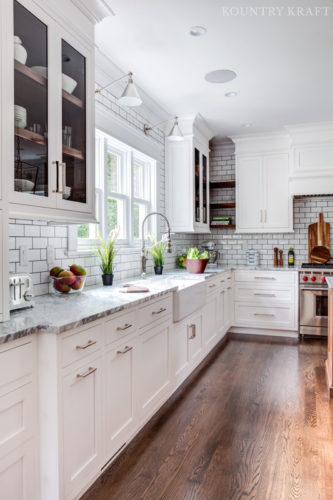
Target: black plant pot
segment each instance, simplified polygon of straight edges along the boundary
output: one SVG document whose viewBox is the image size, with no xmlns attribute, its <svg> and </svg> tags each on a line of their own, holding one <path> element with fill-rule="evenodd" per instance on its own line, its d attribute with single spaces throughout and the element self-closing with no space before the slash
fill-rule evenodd
<svg viewBox="0 0 333 500">
<path fill-rule="evenodd" d="M 163 266 L 154 266 L 154 270 L 156 275 L 162 275 L 163 273 Z"/>
<path fill-rule="evenodd" d="M 106 286 L 112 286 L 113 282 L 113 274 L 104 274 L 103 276 L 102 274 L 103 285 Z"/>
</svg>

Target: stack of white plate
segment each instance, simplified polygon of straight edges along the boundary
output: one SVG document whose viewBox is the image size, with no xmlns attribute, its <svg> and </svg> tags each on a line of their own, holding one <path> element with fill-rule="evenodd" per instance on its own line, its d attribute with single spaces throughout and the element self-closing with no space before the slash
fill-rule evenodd
<svg viewBox="0 0 333 500">
<path fill-rule="evenodd" d="M 15 122 L 15 126 L 23 128 L 25 128 L 27 124 L 27 110 L 23 107 L 16 105 L 14 105 L 14 112 Z"/>
<path fill-rule="evenodd" d="M 71 195 L 71 189 L 73 189 L 69 186 L 65 186 L 65 193 L 63 194 L 63 198 L 65 199 L 69 199 L 69 198 Z"/>
</svg>

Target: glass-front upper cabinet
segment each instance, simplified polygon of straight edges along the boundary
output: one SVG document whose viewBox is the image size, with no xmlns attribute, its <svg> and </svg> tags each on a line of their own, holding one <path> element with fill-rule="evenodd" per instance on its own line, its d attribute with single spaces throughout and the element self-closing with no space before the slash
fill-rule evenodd
<svg viewBox="0 0 333 500">
<path fill-rule="evenodd" d="M 85 204 L 87 200 L 86 152 L 86 58 L 66 41 L 62 39 L 62 153 L 62 185 L 60 189 L 63 199 Z"/>
<path fill-rule="evenodd" d="M 208 181 L 209 183 L 209 176 L 208 172 L 207 157 L 203 153 L 202 158 L 202 174 L 203 196 L 203 207 L 202 220 L 205 225 L 208 221 L 208 215 L 209 211 L 208 202 L 209 197 L 208 192 L 209 186 Z"/>
<path fill-rule="evenodd" d="M 14 191 L 48 198 L 49 192 L 48 161 L 48 37 L 48 27 L 18 2 L 14 0 L 14 134 Z"/>
<path fill-rule="evenodd" d="M 60 26 L 41 9 L 28 0 L 13 0 L 14 28 L 14 173 L 10 200 L 25 211 L 25 206 L 29 205 L 29 213 L 39 215 L 41 206 L 49 208 L 47 215 L 54 216 L 59 208 L 62 221 L 68 216 L 63 212 L 67 210 L 69 221 L 78 218 L 94 221 L 95 202 L 94 147 L 94 99 L 93 44 L 89 45 L 74 34 Z"/>
<path fill-rule="evenodd" d="M 200 223 L 201 215 L 200 213 L 201 211 L 200 203 L 201 199 L 200 176 L 200 154 L 199 150 L 195 147 L 194 154 L 194 171 L 195 179 L 194 177 L 195 195 L 195 221 Z"/>
</svg>

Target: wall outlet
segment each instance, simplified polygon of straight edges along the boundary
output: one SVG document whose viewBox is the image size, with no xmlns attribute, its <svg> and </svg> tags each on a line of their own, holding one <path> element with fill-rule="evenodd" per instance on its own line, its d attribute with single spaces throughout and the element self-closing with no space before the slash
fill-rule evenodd
<svg viewBox="0 0 333 500">
<path fill-rule="evenodd" d="M 52 265 L 54 263 L 55 259 L 55 250 L 53 246 L 48 246 L 47 249 L 47 261 L 48 265 Z"/>
</svg>

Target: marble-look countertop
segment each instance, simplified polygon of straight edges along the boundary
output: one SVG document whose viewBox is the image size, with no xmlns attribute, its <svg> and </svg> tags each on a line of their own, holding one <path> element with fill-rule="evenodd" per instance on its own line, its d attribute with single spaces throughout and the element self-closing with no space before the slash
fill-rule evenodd
<svg viewBox="0 0 333 500">
<path fill-rule="evenodd" d="M 20 310 L 11 313 L 10 320 L 0 324 L 0 344 L 38 332 L 53 333 L 58 334 L 87 323 L 159 297 L 171 292 L 191 286 L 197 282 L 209 279 L 218 273 L 233 269 L 271 271 L 286 271 L 291 269 L 259 266 L 258 267 L 240 266 L 241 267 L 217 268 L 209 268 L 202 274 L 189 274 L 186 270 L 178 269 L 165 273 L 161 276 L 149 275 L 146 280 L 135 278 L 119 283 L 112 287 L 101 287 L 86 289 L 81 293 L 69 295 L 58 295 L 54 294 L 39 296 L 34 299 L 34 307 Z M 125 283 L 140 284 L 149 287 L 149 293 L 123 293 L 119 291 Z"/>
<path fill-rule="evenodd" d="M 328 285 L 329 288 L 333 288 L 333 277 L 326 277 L 326 281 Z"/>
</svg>

